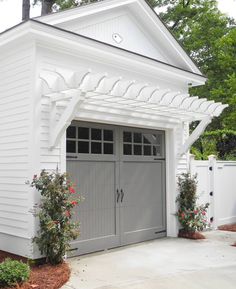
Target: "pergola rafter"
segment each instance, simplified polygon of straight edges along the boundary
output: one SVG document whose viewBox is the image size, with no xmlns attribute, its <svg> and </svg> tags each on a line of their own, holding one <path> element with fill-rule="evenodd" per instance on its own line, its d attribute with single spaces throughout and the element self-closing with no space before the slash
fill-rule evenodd
<svg viewBox="0 0 236 289">
<path fill-rule="evenodd" d="M 196 137 L 193 136 L 199 136 L 213 117 L 220 115 L 224 108 L 228 106 L 205 99 L 200 99 L 196 96 L 192 97 L 180 91 L 173 91 L 168 88 L 162 88 L 133 80 L 124 79 L 122 76 L 111 76 L 106 73 L 93 72 L 91 69 L 82 69 L 74 71 L 58 68 L 54 70 L 45 70 L 41 72 L 40 77 L 46 84 L 48 90 L 43 94 L 49 97 L 51 103 L 50 124 L 50 147 L 52 148 L 56 146 L 60 138 L 73 118 L 74 118 L 78 110 L 86 110 L 88 106 L 96 112 L 99 112 L 99 108 L 105 110 L 110 113 L 115 110 L 118 113 L 124 112 L 127 116 L 134 117 L 140 116 L 157 121 L 161 118 L 166 119 L 171 119 L 176 122 L 190 122 L 198 120 L 202 121 L 197 130 L 185 144 L 179 154 L 183 154 Z M 59 121 L 56 121 L 57 107 L 64 107 L 64 111 L 61 116 Z"/>
</svg>

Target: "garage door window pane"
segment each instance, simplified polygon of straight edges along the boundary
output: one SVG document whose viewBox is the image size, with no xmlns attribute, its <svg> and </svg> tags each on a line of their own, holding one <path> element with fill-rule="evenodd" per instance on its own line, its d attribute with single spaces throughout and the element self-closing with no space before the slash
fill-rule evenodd
<svg viewBox="0 0 236 289">
<path fill-rule="evenodd" d="M 144 146 L 144 155 L 148 156 L 152 155 L 152 151 L 151 148 L 153 147 L 149 146 L 145 145 L 147 146 Z"/>
<path fill-rule="evenodd" d="M 151 144 L 151 140 L 150 136 L 152 135 L 149 134 L 145 134 L 143 137 L 143 142 L 146 144 Z"/>
<path fill-rule="evenodd" d="M 66 132 L 67 138 L 76 138 L 76 127 L 72 126 L 69 126 L 67 129 L 67 134 Z"/>
<path fill-rule="evenodd" d="M 134 133 L 134 143 L 142 143 L 142 134 L 140 133 Z"/>
<path fill-rule="evenodd" d="M 113 141 L 113 131 L 111 130 L 104 130 L 104 140 L 107 141 Z"/>
<path fill-rule="evenodd" d="M 140 145 L 134 145 L 134 155 L 142 155 L 142 146 Z"/>
<path fill-rule="evenodd" d="M 79 141 L 78 142 L 78 153 L 89 153 L 89 142 Z"/>
<path fill-rule="evenodd" d="M 128 144 L 124 144 L 123 147 L 124 155 L 132 155 L 132 145 Z"/>
<path fill-rule="evenodd" d="M 113 144 L 111 143 L 104 143 L 104 154 L 113 154 Z"/>
<path fill-rule="evenodd" d="M 132 142 L 132 133 L 130 132 L 123 132 L 123 141 L 126 142 Z"/>
<path fill-rule="evenodd" d="M 67 140 L 66 147 L 67 154 L 68 153 L 76 153 L 76 142 L 75 141 L 71 141 Z"/>
<path fill-rule="evenodd" d="M 102 148 L 101 143 L 96 142 L 92 142 L 91 145 L 91 153 L 94 154 L 101 154 L 102 152 Z"/>
<path fill-rule="evenodd" d="M 101 140 L 102 138 L 102 131 L 99 129 L 91 129 L 91 139 L 94 140 Z"/>
<path fill-rule="evenodd" d="M 161 145 L 161 135 L 156 135 L 156 144 Z"/>
<path fill-rule="evenodd" d="M 89 128 L 79 127 L 78 130 L 78 138 L 81 139 L 89 139 Z"/>
<path fill-rule="evenodd" d="M 153 155 L 156 156 L 161 156 L 161 148 L 158 146 L 154 146 L 153 149 Z"/>
</svg>

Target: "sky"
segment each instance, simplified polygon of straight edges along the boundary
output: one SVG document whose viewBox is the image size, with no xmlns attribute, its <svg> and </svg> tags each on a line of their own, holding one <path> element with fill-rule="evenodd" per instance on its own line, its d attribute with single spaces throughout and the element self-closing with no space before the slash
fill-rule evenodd
<svg viewBox="0 0 236 289">
<path fill-rule="evenodd" d="M 21 22 L 22 4 L 22 0 L 0 0 L 0 32 L 1 32 Z M 218 6 L 221 11 L 236 19 L 236 0 L 218 0 Z M 40 14 L 40 5 L 38 4 L 31 8 L 31 17 L 39 16 Z"/>
</svg>

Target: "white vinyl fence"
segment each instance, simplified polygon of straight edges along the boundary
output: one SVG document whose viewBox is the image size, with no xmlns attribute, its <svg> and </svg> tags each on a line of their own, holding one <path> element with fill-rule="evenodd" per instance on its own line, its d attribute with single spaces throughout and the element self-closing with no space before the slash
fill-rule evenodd
<svg viewBox="0 0 236 289">
<path fill-rule="evenodd" d="M 208 217 L 211 222 L 213 227 L 216 228 L 221 225 L 225 224 L 234 223 L 236 222 L 236 162 L 232 161 L 217 161 L 214 156 L 209 156 L 209 161 L 203 161 L 195 160 L 193 155 L 190 159 L 190 170 L 191 174 L 197 174 L 198 185 L 197 192 L 199 197 L 198 202 L 203 203 L 209 202 L 210 206 L 208 212 Z"/>
</svg>

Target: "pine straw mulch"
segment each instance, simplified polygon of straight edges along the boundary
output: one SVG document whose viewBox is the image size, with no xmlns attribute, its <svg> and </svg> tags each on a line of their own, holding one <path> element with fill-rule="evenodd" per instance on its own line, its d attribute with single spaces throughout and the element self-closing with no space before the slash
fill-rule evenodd
<svg viewBox="0 0 236 289">
<path fill-rule="evenodd" d="M 227 231 L 236 232 L 236 224 L 234 223 L 235 224 L 231 224 L 223 225 L 218 227 L 219 230 Z"/>
<path fill-rule="evenodd" d="M 196 240 L 205 239 L 205 236 L 199 232 L 188 232 L 181 230 L 180 230 L 178 234 L 178 237 L 183 238 L 191 239 Z"/>
<path fill-rule="evenodd" d="M 235 224 L 231 224 L 223 225 L 218 227 L 219 230 L 227 231 L 236 232 L 236 224 L 234 223 Z M 233 245 L 232 243 L 232 246 L 236 247 L 236 241 Z"/>
<path fill-rule="evenodd" d="M 54 266 L 46 264 L 42 265 L 35 266 L 31 266 L 31 272 L 29 281 L 25 283 L 20 286 L 12 287 L 4 287 L 4 289 L 57 289 L 61 287 L 69 280 L 70 274 L 70 269 L 67 263 L 63 263 L 58 265 Z M 12 258 L 10 259 L 20 260 L 27 263 L 27 259 L 16 255 L 10 254 L 6 252 L 0 251 L 0 262 L 4 261 L 5 258 Z"/>
</svg>

